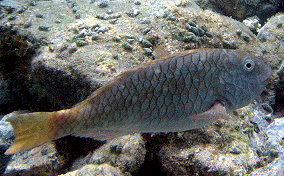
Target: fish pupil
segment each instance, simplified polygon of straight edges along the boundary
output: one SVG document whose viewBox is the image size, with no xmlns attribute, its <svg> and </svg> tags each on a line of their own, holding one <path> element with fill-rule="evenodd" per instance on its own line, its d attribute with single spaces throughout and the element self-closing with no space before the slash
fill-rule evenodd
<svg viewBox="0 0 284 176">
<path fill-rule="evenodd" d="M 252 64 L 250 63 L 246 63 L 246 66 L 249 70 L 252 66 Z"/>
</svg>

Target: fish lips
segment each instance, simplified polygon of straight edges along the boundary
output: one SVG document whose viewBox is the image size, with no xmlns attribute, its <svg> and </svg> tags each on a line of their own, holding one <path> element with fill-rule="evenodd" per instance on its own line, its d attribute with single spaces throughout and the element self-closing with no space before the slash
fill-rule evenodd
<svg viewBox="0 0 284 176">
<path fill-rule="evenodd" d="M 269 89 L 270 86 L 273 80 L 272 76 L 271 78 L 273 72 L 271 68 L 268 66 L 265 71 L 266 74 L 261 76 L 260 75 L 259 81 L 260 79 L 260 83 L 262 87 L 262 91 L 261 92 L 263 92 L 265 90 Z"/>
</svg>

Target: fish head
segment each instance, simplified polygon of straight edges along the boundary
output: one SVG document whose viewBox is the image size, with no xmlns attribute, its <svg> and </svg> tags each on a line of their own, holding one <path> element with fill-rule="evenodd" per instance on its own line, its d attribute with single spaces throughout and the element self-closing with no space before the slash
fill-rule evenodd
<svg viewBox="0 0 284 176">
<path fill-rule="evenodd" d="M 272 72 L 271 68 L 259 57 L 244 51 L 234 50 L 226 51 L 221 55 L 222 63 L 222 67 L 219 78 L 220 85 L 219 88 L 219 93 L 220 101 L 224 103 L 226 108 L 231 110 L 239 108 L 245 106 L 250 103 L 260 95 L 264 89 L 267 84 Z"/>
</svg>

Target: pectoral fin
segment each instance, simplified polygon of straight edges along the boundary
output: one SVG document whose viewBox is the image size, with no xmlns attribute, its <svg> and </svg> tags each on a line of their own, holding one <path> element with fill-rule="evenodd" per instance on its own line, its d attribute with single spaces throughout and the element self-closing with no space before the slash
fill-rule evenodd
<svg viewBox="0 0 284 176">
<path fill-rule="evenodd" d="M 206 111 L 203 113 L 190 116 L 190 118 L 191 118 L 195 120 L 204 120 L 208 119 L 210 121 L 214 121 L 218 119 L 229 119 L 232 117 L 227 113 L 226 109 L 223 104 L 222 104 L 218 102 L 216 103 L 207 111 Z"/>
</svg>

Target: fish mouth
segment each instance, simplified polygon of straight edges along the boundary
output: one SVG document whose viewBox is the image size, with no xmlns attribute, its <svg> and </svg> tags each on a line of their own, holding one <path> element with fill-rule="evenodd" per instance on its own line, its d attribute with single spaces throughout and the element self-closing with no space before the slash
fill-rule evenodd
<svg viewBox="0 0 284 176">
<path fill-rule="evenodd" d="M 262 81 L 262 86 L 261 90 L 259 94 L 262 96 L 267 94 L 269 91 L 270 90 L 271 90 L 273 86 L 274 88 L 274 84 L 272 83 L 273 79 L 271 78 L 266 79 L 263 83 Z"/>
<path fill-rule="evenodd" d="M 272 77 L 268 77 L 267 79 L 263 81 L 265 85 L 268 85 L 273 82 L 273 78 Z"/>
<path fill-rule="evenodd" d="M 272 79 L 271 77 L 273 73 L 273 69 L 272 71 L 271 67 L 267 66 L 264 68 L 263 69 L 265 74 L 264 74 L 260 77 L 260 81 L 267 84 L 268 83 L 273 80 Z"/>
<path fill-rule="evenodd" d="M 273 79 L 270 77 L 268 77 L 268 78 L 261 82 L 260 85 L 261 83 L 261 89 L 262 87 L 261 91 L 262 89 L 261 93 L 262 92 L 266 89 L 269 89 L 269 86 L 271 86 Z"/>
</svg>

